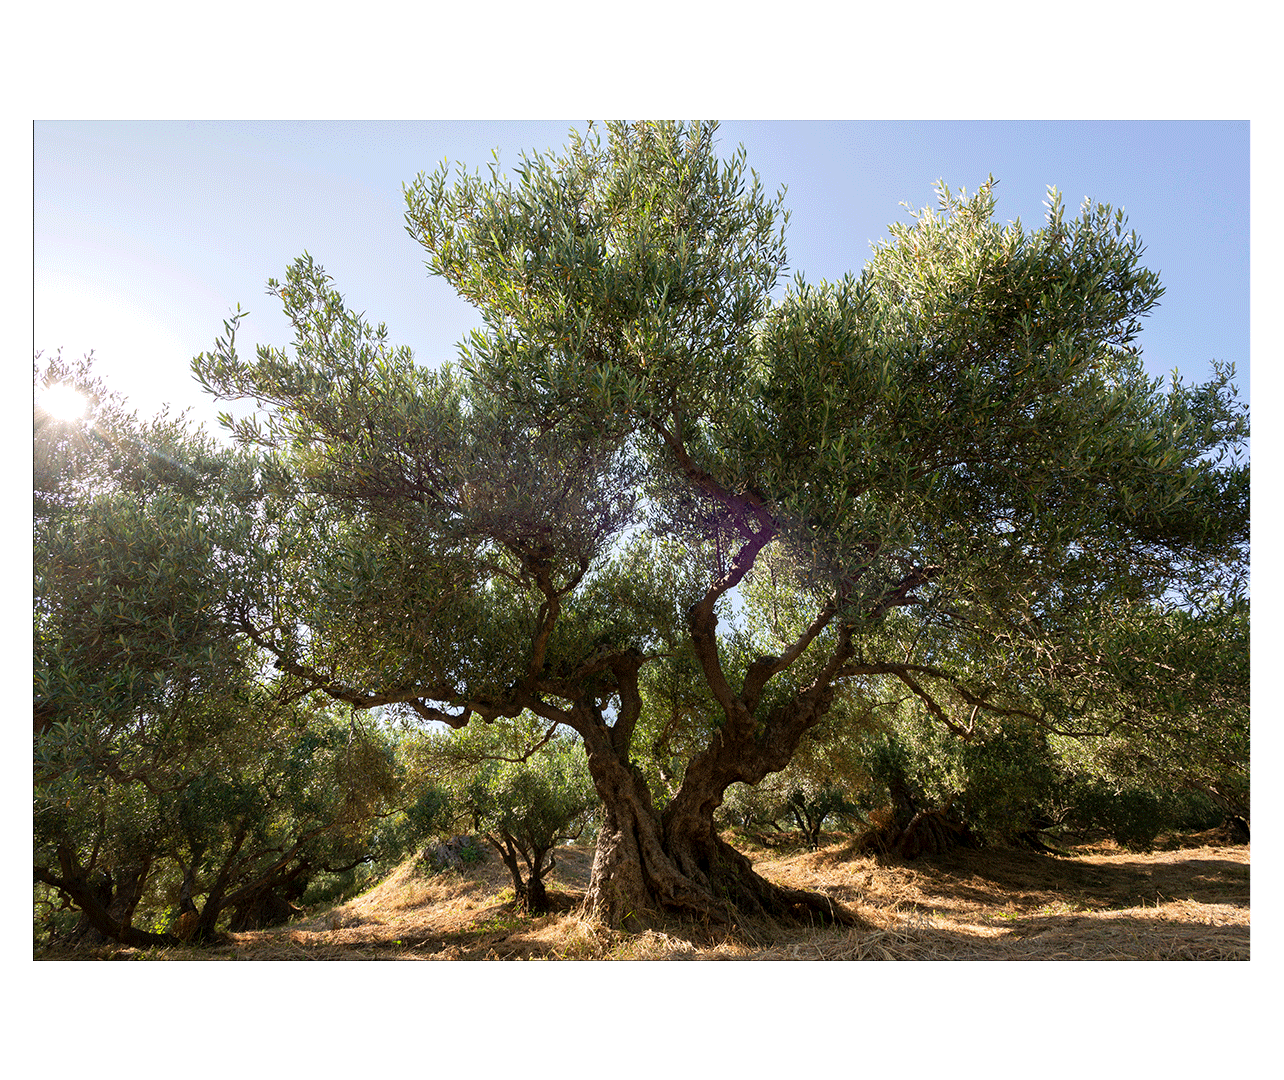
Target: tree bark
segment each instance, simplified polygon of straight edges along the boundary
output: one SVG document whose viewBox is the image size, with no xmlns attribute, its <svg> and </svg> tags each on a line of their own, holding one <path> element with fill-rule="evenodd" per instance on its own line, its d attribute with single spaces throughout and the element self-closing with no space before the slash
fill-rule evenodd
<svg viewBox="0 0 1284 1080">
<path fill-rule="evenodd" d="M 704 896 L 681 877 L 664 852 L 662 833 L 644 781 L 635 768 L 620 760 L 606 738 L 586 740 L 590 772 L 604 808 L 585 906 L 588 916 L 610 927 L 641 930 L 661 920 L 664 907 L 682 908 L 684 900 L 704 914 L 711 898 Z"/>
<path fill-rule="evenodd" d="M 167 934 L 156 934 L 133 927 L 130 920 L 142 891 L 151 860 L 146 860 L 141 867 L 126 871 L 118 888 L 106 875 L 95 879 L 89 870 L 81 866 L 68 845 L 59 844 L 57 850 L 60 866 L 58 875 L 38 866 L 33 869 L 35 879 L 55 888 L 70 898 L 80 910 L 89 928 L 104 939 L 135 947 L 180 944 L 179 939 Z"/>
<path fill-rule="evenodd" d="M 849 912 L 821 895 L 777 886 L 755 872 L 749 859 L 719 838 L 713 817 L 727 786 L 739 777 L 708 765 L 698 768 L 702 754 L 692 763 L 678 793 L 661 816 L 655 812 L 642 774 L 616 753 L 606 732 L 595 738 L 591 732 L 585 740 L 591 774 L 603 804 L 603 815 L 585 908 L 591 918 L 613 928 L 640 930 L 676 916 L 731 927 L 747 916 L 786 920 L 814 918 L 844 922 L 853 921 Z"/>
</svg>

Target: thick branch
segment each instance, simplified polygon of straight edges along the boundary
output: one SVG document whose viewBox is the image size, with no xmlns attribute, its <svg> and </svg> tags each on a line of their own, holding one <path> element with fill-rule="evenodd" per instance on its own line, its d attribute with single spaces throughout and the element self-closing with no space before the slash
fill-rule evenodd
<svg viewBox="0 0 1284 1080">
<path fill-rule="evenodd" d="M 764 686 L 773 676 L 786 669 L 796 661 L 831 621 L 838 608 L 832 601 L 823 607 L 811 624 L 781 656 L 761 656 L 750 665 L 745 678 L 740 696 L 747 709 L 752 712 L 756 709 Z"/>
<path fill-rule="evenodd" d="M 232 906 L 248 896 L 271 884 L 280 872 L 284 870 L 308 841 L 333 826 L 333 821 L 314 827 L 300 835 L 289 849 L 266 868 L 261 870 L 253 881 L 225 897 L 221 896 L 222 888 L 226 888 L 226 881 L 221 885 L 219 901 L 220 909 Z M 265 851 L 261 850 L 237 862 L 238 871 L 262 855 Z M 235 848 L 226 865 L 231 868 L 231 859 L 236 853 Z M 228 880 L 233 876 L 229 872 Z M 215 893 L 211 888 L 211 896 Z"/>
<path fill-rule="evenodd" d="M 733 691 L 722 668 L 716 633 L 717 619 L 714 608 L 718 599 L 742 580 L 755 561 L 758 555 L 774 535 L 770 528 L 762 528 L 750 538 L 737 554 L 728 573 L 721 579 L 710 586 L 702 599 L 687 611 L 687 620 L 692 643 L 711 691 L 722 707 L 730 723 L 747 714 L 743 704 Z"/>
<path fill-rule="evenodd" d="M 168 934 L 156 934 L 133 927 L 128 921 L 113 918 L 90 883 L 88 872 L 80 866 L 70 848 L 60 843 L 57 850 L 61 871 L 60 875 L 38 865 L 33 866 L 35 880 L 50 886 L 69 898 L 85 916 L 93 928 L 108 938 L 128 946 L 145 948 L 155 945 L 172 946 L 182 944 L 178 938 Z"/>
<path fill-rule="evenodd" d="M 309 690 L 320 691 L 337 700 L 361 709 L 370 709 L 389 704 L 406 704 L 425 720 L 442 722 L 454 728 L 463 728 L 475 712 L 487 720 L 506 713 L 509 704 L 458 699 L 454 687 L 443 684 L 431 687 L 418 686 L 381 693 L 369 693 L 328 678 L 311 666 L 299 662 L 255 629 L 247 618 L 240 617 L 236 627 L 274 657 L 274 666 L 306 684 Z M 429 705 L 428 701 L 442 701 L 461 706 L 461 713 L 450 713 Z"/>
<path fill-rule="evenodd" d="M 638 685 L 638 672 L 645 658 L 636 650 L 631 650 L 613 664 L 620 700 L 619 713 L 611 731 L 611 737 L 617 752 L 627 758 L 634 730 L 642 710 L 642 702 Z"/>
<path fill-rule="evenodd" d="M 932 715 L 955 734 L 965 741 L 969 741 L 973 733 L 952 721 L 941 706 L 912 676 L 908 671 L 900 670 L 895 673 L 898 678 L 921 700 Z"/>
</svg>

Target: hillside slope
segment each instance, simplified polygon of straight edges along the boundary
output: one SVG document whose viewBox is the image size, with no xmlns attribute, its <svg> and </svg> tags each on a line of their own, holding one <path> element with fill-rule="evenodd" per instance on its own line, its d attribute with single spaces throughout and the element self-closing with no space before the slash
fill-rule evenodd
<svg viewBox="0 0 1284 1080">
<path fill-rule="evenodd" d="M 1119 850 L 1110 842 L 1080 846 L 1068 858 L 1016 850 L 959 850 L 940 858 L 901 862 L 854 854 L 850 838 L 835 836 L 816 853 L 787 848 L 747 847 L 759 871 L 775 882 L 822 891 L 854 911 L 861 923 L 854 928 L 741 925 L 735 930 L 676 924 L 634 935 L 600 930 L 584 922 L 577 909 L 591 870 L 592 848 L 563 847 L 549 882 L 554 912 L 540 918 L 524 918 L 513 909 L 511 879 L 493 852 L 466 872 L 429 873 L 417 859 L 408 860 L 377 886 L 347 903 L 281 928 L 230 935 L 228 943 L 207 949 L 175 949 L 155 958 L 274 960 L 299 959 L 572 959 L 739 960 L 836 959 L 1141 959 L 1248 960 L 1250 847 L 1219 845 L 1212 836 L 1169 841 L 1168 849 L 1144 855 Z M 97 955 L 125 958 L 133 950 L 115 949 Z"/>
</svg>

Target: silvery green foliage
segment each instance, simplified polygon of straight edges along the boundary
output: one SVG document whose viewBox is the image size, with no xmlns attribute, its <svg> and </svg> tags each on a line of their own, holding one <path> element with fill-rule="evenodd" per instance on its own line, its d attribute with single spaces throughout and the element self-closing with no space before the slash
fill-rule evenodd
<svg viewBox="0 0 1284 1080">
<path fill-rule="evenodd" d="M 34 816 L 36 880 L 62 892 L 83 912 L 96 895 L 103 897 L 113 926 L 101 932 L 124 939 L 148 926 L 163 931 L 181 888 L 184 902 L 198 901 L 211 931 L 222 911 L 311 871 L 364 859 L 372 844 L 365 825 L 393 798 L 398 781 L 391 747 L 375 727 L 354 724 L 326 701 L 302 702 L 285 694 L 267 659 L 239 628 L 248 603 L 268 611 L 280 570 L 264 562 L 263 540 L 276 529 L 255 456 L 221 446 L 177 417 L 140 421 L 93 376 L 91 363 L 66 364 L 59 357 L 37 369 L 37 382 L 74 382 L 92 402 L 84 420 L 62 422 L 37 410 L 34 590 Z"/>
<path fill-rule="evenodd" d="M 289 506 L 271 541 L 291 572 L 272 597 L 242 611 L 245 628 L 291 678 L 360 707 L 389 706 L 456 726 L 528 713 L 574 728 L 598 757 L 644 773 L 655 796 L 707 817 L 728 785 L 781 771 L 845 686 L 856 684 L 871 703 L 908 694 L 939 727 L 967 740 L 985 724 L 1015 723 L 1075 734 L 1114 719 L 1143 731 L 1177 611 L 1215 602 L 1242 608 L 1248 523 L 1247 416 L 1226 369 L 1202 386 L 1148 379 L 1139 361 L 1136 335 L 1163 292 L 1122 212 L 1089 200 L 1072 219 L 1054 191 L 1041 228 L 997 223 L 992 179 L 971 195 L 940 186 L 936 205 L 893 227 L 859 274 L 815 286 L 796 274 L 786 291 L 783 194 L 766 195 L 739 152 L 720 160 L 713 126 L 635 123 L 573 136 L 563 153 L 524 157 L 512 176 L 441 169 L 408 185 L 406 223 L 429 268 L 477 308 L 482 325 L 461 344 L 458 362 L 428 369 L 346 305 L 330 277 L 306 254 L 270 285 L 296 331 L 292 349 L 236 350 L 237 319 L 193 368 L 213 394 L 259 401 L 262 417 L 228 423 L 241 440 L 266 451 L 266 480 Z M 656 814 L 637 793 L 630 814 Z"/>
</svg>

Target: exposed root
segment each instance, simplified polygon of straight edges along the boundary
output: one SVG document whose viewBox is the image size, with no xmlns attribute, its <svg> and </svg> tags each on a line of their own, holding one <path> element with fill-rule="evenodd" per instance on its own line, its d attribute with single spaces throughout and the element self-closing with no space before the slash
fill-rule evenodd
<svg viewBox="0 0 1284 1080">
<path fill-rule="evenodd" d="M 955 847 L 974 845 L 967 824 L 950 819 L 942 809 L 918 810 L 902 829 L 896 825 L 890 808 L 871 815 L 872 827 L 858 838 L 854 848 L 857 852 L 867 852 L 913 859 L 921 855 L 941 854 Z"/>
<path fill-rule="evenodd" d="M 745 855 L 718 838 L 715 842 L 716 852 L 707 870 L 698 867 L 689 875 L 708 887 L 708 901 L 705 905 L 711 916 L 724 925 L 743 925 L 747 917 L 771 922 L 854 925 L 857 918 L 841 904 L 821 893 L 781 886 L 767 880 L 754 870 L 751 862 Z"/>
</svg>

